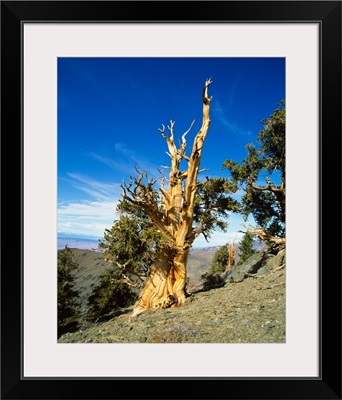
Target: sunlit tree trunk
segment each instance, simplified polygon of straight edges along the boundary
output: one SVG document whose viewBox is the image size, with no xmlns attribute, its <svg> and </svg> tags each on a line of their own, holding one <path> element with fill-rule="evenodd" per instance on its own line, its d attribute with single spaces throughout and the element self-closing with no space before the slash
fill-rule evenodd
<svg viewBox="0 0 342 400">
<path fill-rule="evenodd" d="M 228 254 L 228 265 L 227 263 L 226 271 L 228 271 L 232 268 L 235 263 L 236 248 L 234 244 L 235 240 L 235 239 L 231 242 L 233 243 L 228 243 L 228 250 L 227 248 Z"/>
<path fill-rule="evenodd" d="M 165 239 L 157 250 L 157 256 L 155 262 L 152 266 L 150 275 L 133 310 L 132 316 L 135 316 L 148 309 L 156 309 L 182 305 L 186 299 L 185 289 L 187 276 L 187 264 L 190 247 L 195 239 L 202 231 L 202 225 L 193 226 L 193 220 L 196 194 L 199 187 L 202 183 L 197 181 L 200 167 L 203 146 L 210 126 L 210 105 L 212 98 L 208 96 L 208 88 L 211 83 L 209 78 L 205 83 L 202 94 L 203 106 L 203 112 L 202 125 L 195 137 L 190 155 L 186 156 L 186 136 L 192 127 L 194 122 L 182 136 L 181 144 L 177 147 L 174 140 L 174 121 L 170 121 L 167 134 L 163 125 L 159 130 L 166 141 L 168 149 L 168 154 L 171 160 L 170 171 L 168 179 L 163 178 L 158 197 L 153 186 L 155 181 L 144 182 L 145 175 L 141 173 L 138 178 L 131 180 L 130 185 L 123 185 L 123 198 L 139 206 L 144 208 L 153 224 L 163 235 Z M 188 167 L 181 171 L 181 163 L 183 159 Z M 164 185 L 165 180 L 169 181 L 166 188 Z"/>
</svg>

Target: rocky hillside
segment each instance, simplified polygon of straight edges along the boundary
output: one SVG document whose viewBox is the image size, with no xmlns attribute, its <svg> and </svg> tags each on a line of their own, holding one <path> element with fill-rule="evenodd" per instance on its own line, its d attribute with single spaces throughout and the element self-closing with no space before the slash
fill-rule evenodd
<svg viewBox="0 0 342 400">
<path fill-rule="evenodd" d="M 97 251 L 72 248 L 75 261 L 78 263 L 79 268 L 75 276 L 75 289 L 79 291 L 82 309 L 86 309 L 87 300 L 92 290 L 99 282 L 100 277 L 109 266 L 101 257 L 101 253 Z M 201 276 L 206 272 L 210 265 L 212 258 L 219 247 L 209 247 L 204 249 L 193 249 L 190 253 L 188 264 L 189 290 L 190 289 L 197 287 L 200 282 Z"/>
<path fill-rule="evenodd" d="M 96 321 L 79 321 L 74 326 L 74 332 L 68 332 L 60 335 L 58 343 L 284 343 L 286 339 L 285 310 L 286 301 L 285 280 L 286 276 L 285 253 L 284 248 L 275 255 L 264 251 L 257 253 L 240 266 L 235 266 L 224 276 L 219 276 L 197 291 L 190 293 L 186 303 L 181 307 L 145 312 L 134 318 L 129 317 L 133 308 L 123 309 Z"/>
</svg>

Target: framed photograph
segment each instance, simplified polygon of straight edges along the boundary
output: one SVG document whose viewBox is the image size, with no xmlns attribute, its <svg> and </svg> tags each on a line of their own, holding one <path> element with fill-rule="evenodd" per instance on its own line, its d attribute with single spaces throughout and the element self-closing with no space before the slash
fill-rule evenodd
<svg viewBox="0 0 342 400">
<path fill-rule="evenodd" d="M 341 399 L 341 281 L 340 234 L 341 130 L 341 1 L 203 1 L 199 2 L 135 1 L 1 1 L 2 51 L 2 176 L 1 337 L 1 399 L 170 399 Z M 208 276 L 209 261 L 216 255 L 216 268 L 224 248 L 224 268 Z M 82 281 L 70 286 L 74 276 L 63 267 L 78 268 L 83 267 Z M 248 244 L 247 231 L 266 239 L 267 246 Z M 100 248 L 115 269 L 109 269 L 97 256 Z M 228 229 L 219 234 L 220 216 L 228 217 Z M 134 290 L 140 278 L 144 288 L 139 297 Z M 233 241 L 240 241 L 239 260 Z M 259 203 L 256 211 L 249 206 L 252 200 Z M 235 215 L 243 209 L 247 220 Z M 250 267 L 248 257 L 259 259 Z M 247 186 L 236 186 L 238 178 Z"/>
</svg>

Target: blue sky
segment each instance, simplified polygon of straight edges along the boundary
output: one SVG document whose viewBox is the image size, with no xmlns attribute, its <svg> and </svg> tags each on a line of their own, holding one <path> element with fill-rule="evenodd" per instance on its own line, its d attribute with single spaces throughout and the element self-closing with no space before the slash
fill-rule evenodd
<svg viewBox="0 0 342 400">
<path fill-rule="evenodd" d="M 285 58 L 58 58 L 58 235 L 102 239 L 105 228 L 110 228 L 117 216 L 115 207 L 121 195 L 120 183 L 135 173 L 134 166 L 146 171 L 150 177 L 159 177 L 158 168 L 169 165 L 166 143 L 158 130 L 163 124 L 167 126 L 171 119 L 175 121 L 174 130 L 176 140 L 195 122 L 187 137 L 189 155 L 192 145 L 192 141 L 201 125 L 202 113 L 201 95 L 205 80 L 211 77 L 212 81 L 208 93 L 214 97 L 211 106 L 211 123 L 208 135 L 204 146 L 201 167 L 209 169 L 202 175 L 228 177 L 228 170 L 222 170 L 222 163 L 228 158 L 240 162 L 246 155 L 245 145 L 252 142 L 257 145 L 256 137 L 263 126 L 261 120 L 268 117 L 277 108 L 280 101 L 285 98 Z M 201 236 L 194 242 L 194 247 L 223 245 L 233 238 L 241 227 L 242 219 L 234 214 L 227 219 L 230 224 L 226 233 L 216 232 L 208 244 Z"/>
</svg>

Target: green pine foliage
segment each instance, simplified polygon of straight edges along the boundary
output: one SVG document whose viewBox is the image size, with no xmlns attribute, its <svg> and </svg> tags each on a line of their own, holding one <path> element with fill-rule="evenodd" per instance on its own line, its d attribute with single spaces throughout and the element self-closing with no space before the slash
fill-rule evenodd
<svg viewBox="0 0 342 400">
<path fill-rule="evenodd" d="M 58 279 L 58 325 L 61 325 L 78 316 L 80 304 L 79 303 L 79 292 L 74 289 L 74 273 L 78 270 L 78 265 L 73 258 L 73 251 L 66 245 L 64 249 L 58 252 L 58 261 L 57 265 Z"/>
<path fill-rule="evenodd" d="M 93 290 L 88 299 L 88 316 L 94 316 L 99 317 L 106 314 L 109 314 L 119 308 L 124 308 L 133 304 L 137 298 L 137 293 L 132 290 L 126 283 L 120 282 L 123 278 L 122 271 L 118 268 L 113 267 L 106 270 L 102 276 L 99 283 Z"/>
<path fill-rule="evenodd" d="M 246 232 L 243 237 L 243 238 L 240 243 L 239 248 L 239 260 L 238 265 L 240 265 L 255 253 L 255 250 L 253 246 L 254 242 L 254 235 L 248 232 Z"/>
<path fill-rule="evenodd" d="M 223 273 L 226 269 L 229 261 L 228 248 L 228 244 L 221 246 L 215 253 L 207 273 L 209 274 L 207 275 L 211 275 L 219 273 Z"/>
<path fill-rule="evenodd" d="M 226 270 L 229 260 L 228 247 L 228 243 L 222 246 L 216 251 L 212 260 L 209 268 L 207 272 L 201 276 L 202 286 L 204 291 L 219 287 L 221 287 L 224 283 L 224 278 L 220 275 Z"/>
<path fill-rule="evenodd" d="M 222 168 L 227 169 L 230 173 L 232 178 L 232 182 L 237 184 L 245 191 L 240 204 L 240 211 L 246 221 L 251 214 L 258 225 L 264 229 L 269 235 L 277 237 L 285 237 L 285 187 L 286 182 L 285 153 L 285 130 L 286 112 L 285 101 L 281 100 L 278 107 L 270 117 L 260 121 L 265 126 L 259 133 L 257 138 L 258 146 L 252 143 L 246 144 L 247 157 L 243 159 L 241 164 L 235 161 L 229 159 L 224 162 Z"/>
<path fill-rule="evenodd" d="M 103 239 L 99 241 L 98 247 L 102 252 L 101 257 L 112 266 L 105 271 L 101 278 L 100 282 L 93 290 L 88 299 L 88 310 L 87 315 L 91 317 L 98 317 L 102 315 L 109 314 L 119 308 L 124 308 L 133 304 L 137 299 L 140 290 L 149 274 L 150 268 L 155 258 L 156 248 L 163 240 L 162 234 L 156 230 L 146 213 L 141 209 L 130 203 L 125 200 L 121 200 L 117 206 L 117 210 L 120 214 L 119 219 L 115 221 L 111 228 L 105 230 Z"/>
<path fill-rule="evenodd" d="M 118 206 L 117 210 L 121 213 L 119 219 L 115 221 L 111 228 L 105 230 L 104 237 L 99 243 L 99 247 L 102 251 L 102 257 L 115 267 L 121 268 L 124 273 L 129 273 L 138 276 L 147 276 L 150 267 L 154 261 L 157 247 L 163 240 L 162 234 L 158 232 L 143 210 L 141 210 L 125 201 L 121 201 Z"/>
<path fill-rule="evenodd" d="M 196 194 L 194 212 L 194 222 L 198 224 L 202 227 L 202 233 L 207 242 L 211 237 L 212 232 L 217 231 L 226 231 L 228 227 L 227 219 L 230 213 L 235 213 L 239 212 L 239 203 L 232 196 L 238 189 L 237 185 L 230 179 L 220 178 L 207 178 L 207 180 L 201 185 L 199 187 Z"/>
</svg>

